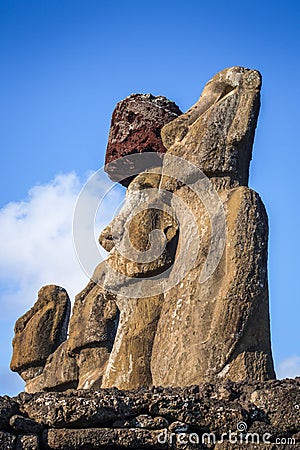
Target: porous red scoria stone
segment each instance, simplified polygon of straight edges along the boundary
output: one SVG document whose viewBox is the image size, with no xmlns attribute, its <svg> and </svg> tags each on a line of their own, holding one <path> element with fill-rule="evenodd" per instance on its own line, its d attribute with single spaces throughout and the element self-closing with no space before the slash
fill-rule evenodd
<svg viewBox="0 0 300 450">
<path fill-rule="evenodd" d="M 152 167 L 161 166 L 162 156 L 166 151 L 160 135 L 161 128 L 167 123 L 175 119 L 182 113 L 175 103 L 162 96 L 154 96 L 150 94 L 133 94 L 117 104 L 112 116 L 111 125 L 106 153 L 105 165 L 105 170 L 113 181 L 118 181 L 126 187 L 137 172 L 141 168 L 138 161 L 134 161 L 128 156 L 133 154 L 155 152 L 156 155 L 150 154 L 146 161 L 143 157 L 142 166 Z M 122 158 L 121 160 L 117 162 L 118 158 Z"/>
</svg>

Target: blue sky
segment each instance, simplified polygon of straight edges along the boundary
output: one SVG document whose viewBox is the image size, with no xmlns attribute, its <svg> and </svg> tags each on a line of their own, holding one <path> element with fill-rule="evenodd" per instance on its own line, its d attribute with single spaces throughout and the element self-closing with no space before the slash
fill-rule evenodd
<svg viewBox="0 0 300 450">
<path fill-rule="evenodd" d="M 298 209 L 298 168 L 300 164 L 298 136 L 299 120 L 299 18 L 299 2 L 243 1 L 212 2 L 192 1 L 112 2 L 68 0 L 0 0 L 0 156 L 1 160 L 0 219 L 0 305 L 2 312 L 0 323 L 1 356 L 0 365 L 0 393 L 16 394 L 23 386 L 18 376 L 9 372 L 12 330 L 15 319 L 34 303 L 37 289 L 43 284 L 53 283 L 64 284 L 73 294 L 85 284 L 85 277 L 74 256 L 70 229 L 74 202 L 82 184 L 90 172 L 103 165 L 111 114 L 116 102 L 135 92 L 163 95 L 175 101 L 183 111 L 190 107 L 198 98 L 205 83 L 219 70 L 235 65 L 258 69 L 263 75 L 262 103 L 251 167 L 250 186 L 261 194 L 269 215 L 270 225 L 269 268 L 272 339 L 276 366 L 280 375 L 300 375 L 299 289 L 298 284 L 300 246 L 298 236 L 300 217 Z"/>
</svg>

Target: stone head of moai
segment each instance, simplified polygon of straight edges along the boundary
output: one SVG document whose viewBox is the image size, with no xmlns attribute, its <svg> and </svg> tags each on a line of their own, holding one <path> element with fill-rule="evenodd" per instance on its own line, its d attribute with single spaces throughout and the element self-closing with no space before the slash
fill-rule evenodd
<svg viewBox="0 0 300 450">
<path fill-rule="evenodd" d="M 68 333 L 55 333 L 58 337 L 46 356 L 44 341 L 36 325 L 42 319 L 49 323 L 44 332 L 52 335 L 64 323 L 68 304 L 67 294 L 52 287 L 51 302 L 52 316 L 45 307 L 46 302 L 42 294 L 21 327 L 16 327 L 12 367 L 26 379 L 27 392 L 52 389 L 113 387 L 131 389 L 146 386 L 187 386 L 206 382 L 254 380 L 266 380 L 275 377 L 270 342 L 267 268 L 268 222 L 264 206 L 258 194 L 248 187 L 249 168 L 260 103 L 261 76 L 257 71 L 239 67 L 222 70 L 206 84 L 199 100 L 184 114 L 173 101 L 147 94 L 134 94 L 119 102 L 113 114 L 106 155 L 106 171 L 111 179 L 127 187 L 125 204 L 112 222 L 102 232 L 98 241 L 109 253 L 107 259 L 98 265 L 87 287 L 76 296 Z M 35 358 L 30 358 L 29 342 L 35 342 Z M 40 338 L 41 358 L 37 357 Z M 20 342 L 23 348 L 22 359 L 20 355 Z"/>
</svg>

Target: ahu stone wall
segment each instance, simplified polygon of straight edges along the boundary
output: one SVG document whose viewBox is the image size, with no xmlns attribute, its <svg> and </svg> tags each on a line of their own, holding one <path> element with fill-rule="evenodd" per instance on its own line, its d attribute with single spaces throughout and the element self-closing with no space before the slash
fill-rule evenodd
<svg viewBox="0 0 300 450">
<path fill-rule="evenodd" d="M 239 383 L 227 382 L 214 385 L 210 383 L 183 388 L 157 388 L 126 391 L 116 389 L 84 390 L 70 390 L 66 392 L 46 392 L 34 394 L 22 393 L 14 398 L 0 397 L 0 450 L 36 450 L 40 449 L 57 450 L 105 449 L 180 449 L 243 450 L 247 449 L 276 450 L 280 449 L 295 450 L 300 448 L 300 377 L 293 380 L 276 380 L 252 383 L 243 382 Z"/>
</svg>

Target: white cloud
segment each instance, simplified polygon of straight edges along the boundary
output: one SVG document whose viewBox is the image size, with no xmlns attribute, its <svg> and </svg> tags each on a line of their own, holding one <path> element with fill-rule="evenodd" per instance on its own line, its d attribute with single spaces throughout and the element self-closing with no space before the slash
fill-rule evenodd
<svg viewBox="0 0 300 450">
<path fill-rule="evenodd" d="M 80 181 L 74 173 L 59 175 L 47 185 L 36 186 L 30 190 L 28 201 L 12 202 L 0 210 L 1 249 L 0 254 L 0 276 L 2 281 L 11 282 L 18 292 L 25 289 L 27 295 L 30 287 L 39 283 L 51 283 L 62 284 L 66 282 L 68 286 L 73 286 L 73 280 L 76 284 L 75 289 L 84 281 L 84 277 L 78 267 L 72 245 L 72 215 L 74 206 L 80 187 Z M 23 297 L 18 300 L 28 307 L 35 299 Z"/>
<path fill-rule="evenodd" d="M 295 355 L 285 359 L 278 364 L 277 371 L 277 375 L 279 379 L 289 378 L 293 378 L 297 376 L 300 376 L 300 356 Z"/>
<path fill-rule="evenodd" d="M 57 284 L 66 288 L 71 299 L 87 284 L 88 278 L 84 272 L 77 258 L 73 242 L 72 229 L 72 224 L 74 209 L 78 195 L 84 183 L 80 179 L 75 173 L 59 174 L 48 184 L 35 186 L 30 190 L 26 201 L 12 202 L 0 209 L 0 290 L 1 326 L 0 337 L 4 351 L 1 359 L 0 380 L 9 379 L 9 366 L 12 329 L 16 319 L 31 307 L 37 298 L 37 292 L 42 285 L 49 284 Z M 106 198 L 97 217 L 96 234 L 110 221 L 117 205 L 122 199 L 123 195 L 122 188 L 115 188 Z M 86 199 L 88 204 L 94 205 L 112 184 L 102 171 L 98 176 L 96 185 L 93 190 L 89 190 Z M 3 384 L 0 388 L 3 392 Z"/>
</svg>

